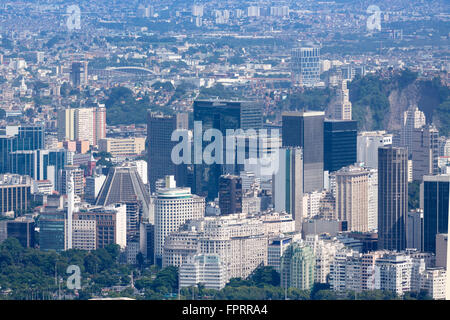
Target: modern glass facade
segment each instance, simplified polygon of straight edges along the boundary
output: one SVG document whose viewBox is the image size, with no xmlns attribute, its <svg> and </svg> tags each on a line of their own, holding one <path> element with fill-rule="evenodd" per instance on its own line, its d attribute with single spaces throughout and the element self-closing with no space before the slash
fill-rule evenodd
<svg viewBox="0 0 450 320">
<path fill-rule="evenodd" d="M 194 102 L 194 121 L 200 121 L 202 124 L 202 133 L 209 129 L 213 128 L 219 130 L 225 138 L 227 129 L 244 129 L 242 130 L 252 129 L 256 130 L 262 128 L 262 116 L 261 109 L 256 102 L 228 101 L 211 100 L 211 101 L 198 100 Z M 218 191 L 219 177 L 224 173 L 239 174 L 242 168 L 238 165 L 233 166 L 235 172 L 225 172 L 225 166 L 220 164 L 213 164 L 209 165 L 203 164 L 196 164 L 194 167 L 194 178 L 193 193 L 203 196 L 206 196 L 208 200 L 212 200 L 217 197 Z M 210 143 L 208 142 L 202 142 L 202 151 Z M 224 140 L 223 145 L 225 150 L 227 145 Z M 225 151 L 223 155 L 225 160 Z"/>
<path fill-rule="evenodd" d="M 285 112 L 282 117 L 282 143 L 283 147 L 303 147 L 303 192 L 307 193 L 323 189 L 324 152 L 324 112 Z"/>
<path fill-rule="evenodd" d="M 60 169 L 63 169 L 67 162 L 67 151 L 63 149 L 58 150 L 44 150 L 22 151 L 11 152 L 8 156 L 8 161 L 7 172 L 23 175 L 28 175 L 37 180 L 46 180 L 51 178 L 57 180 L 56 176 Z M 54 167 L 54 171 L 50 172 L 48 167 Z"/>
<path fill-rule="evenodd" d="M 54 250 L 58 252 L 65 250 L 65 211 L 60 210 L 53 212 L 47 212 L 40 215 L 39 220 L 39 226 L 40 230 L 39 235 L 39 239 L 40 249 L 45 251 Z"/>
<path fill-rule="evenodd" d="M 352 120 L 324 120 L 324 170 L 331 172 L 336 171 L 346 166 L 353 164 L 357 162 L 357 122 Z"/>
<path fill-rule="evenodd" d="M 436 176 L 424 176 L 423 187 L 424 218 L 423 222 L 424 226 L 424 251 L 435 253 L 436 251 L 436 235 L 440 233 L 448 233 L 449 202 L 450 186 L 450 175 L 438 175 Z"/>
<path fill-rule="evenodd" d="M 378 151 L 378 227 L 379 241 L 378 245 L 379 249 L 394 250 L 400 251 L 406 249 L 406 223 L 408 208 L 408 153 L 406 148 L 380 147 Z"/>
</svg>

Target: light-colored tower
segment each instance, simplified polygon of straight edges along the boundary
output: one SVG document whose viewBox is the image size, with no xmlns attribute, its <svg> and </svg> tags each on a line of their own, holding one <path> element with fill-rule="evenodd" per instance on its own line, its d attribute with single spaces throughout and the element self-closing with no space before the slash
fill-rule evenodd
<svg viewBox="0 0 450 320">
<path fill-rule="evenodd" d="M 370 132 L 362 132 L 358 133 L 357 140 L 357 162 L 365 163 L 364 164 L 366 167 L 371 168 L 378 169 L 378 148 L 390 145 L 392 145 L 392 134 L 388 134 L 384 131 L 372 131 Z"/>
<path fill-rule="evenodd" d="M 349 166 L 341 169 L 335 173 L 336 179 L 336 218 L 343 221 L 347 221 L 349 231 L 368 232 L 368 205 L 369 195 L 368 182 L 369 172 L 360 167 L 353 166 Z"/>
<path fill-rule="evenodd" d="M 409 153 L 412 153 L 412 179 L 415 181 L 421 181 L 424 175 L 435 174 L 439 173 L 438 159 L 439 157 L 439 132 L 433 125 L 428 125 L 414 130 L 412 136 L 412 148 Z"/>
<path fill-rule="evenodd" d="M 337 89 L 336 94 L 336 100 L 332 107 L 332 118 L 339 120 L 352 120 L 352 105 L 349 99 L 349 91 L 347 87 L 347 80 L 342 80 L 340 85 Z"/>
<path fill-rule="evenodd" d="M 306 46 L 292 49 L 291 54 L 291 66 L 292 70 L 293 82 L 301 86 L 308 87 L 314 87 L 320 80 L 320 46 L 311 45 Z"/>
<path fill-rule="evenodd" d="M 72 249 L 72 239 L 73 225 L 72 220 L 73 222 L 74 201 L 74 187 L 73 174 L 69 171 L 68 176 L 69 174 L 69 178 L 67 182 L 67 194 L 68 198 L 67 215 L 67 249 Z"/>
<path fill-rule="evenodd" d="M 205 199 L 191 194 L 190 188 L 177 188 L 175 184 L 174 177 L 170 176 L 166 181 L 166 188 L 159 189 L 155 201 L 155 260 L 157 264 L 161 265 L 164 245 L 166 238 L 170 233 L 178 231 L 179 227 L 188 220 L 195 219 L 199 219 L 204 216 L 205 206 Z"/>
<path fill-rule="evenodd" d="M 104 104 L 100 104 L 95 108 L 94 109 L 94 145 L 97 145 L 99 140 L 102 139 L 106 138 L 106 109 Z"/>
<path fill-rule="evenodd" d="M 70 140 L 75 140 L 75 132 L 74 121 L 75 109 L 67 108 L 68 109 L 63 109 L 58 111 L 57 115 L 58 135 L 58 139 L 59 141 Z"/>
<path fill-rule="evenodd" d="M 75 139 L 83 141 L 89 141 L 90 145 L 94 145 L 94 108 L 78 108 L 75 112 L 74 123 L 75 121 Z"/>
<path fill-rule="evenodd" d="M 411 155 L 413 146 L 413 133 L 415 129 L 420 128 L 426 124 L 426 119 L 424 113 L 417 108 L 419 107 L 411 107 L 406 111 L 404 112 L 403 117 L 403 126 L 401 131 L 400 142 L 402 147 L 408 147 L 408 154 Z"/>
</svg>

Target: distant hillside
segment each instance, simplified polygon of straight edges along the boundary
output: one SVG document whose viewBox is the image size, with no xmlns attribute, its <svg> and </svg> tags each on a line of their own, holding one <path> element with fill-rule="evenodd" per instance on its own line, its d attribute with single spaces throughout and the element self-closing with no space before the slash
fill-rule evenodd
<svg viewBox="0 0 450 320">
<path fill-rule="evenodd" d="M 382 129 L 397 130 L 401 128 L 402 114 L 411 106 L 416 106 L 425 113 L 427 119 L 427 123 L 434 123 L 437 127 L 442 135 L 448 136 L 450 132 L 450 89 L 440 83 L 440 79 L 436 78 L 432 80 L 417 80 L 417 74 L 408 70 L 403 71 L 386 76 L 379 74 L 371 74 L 362 78 L 358 77 L 349 83 L 350 99 L 353 105 L 353 119 L 358 121 L 359 130 L 377 130 Z"/>
</svg>

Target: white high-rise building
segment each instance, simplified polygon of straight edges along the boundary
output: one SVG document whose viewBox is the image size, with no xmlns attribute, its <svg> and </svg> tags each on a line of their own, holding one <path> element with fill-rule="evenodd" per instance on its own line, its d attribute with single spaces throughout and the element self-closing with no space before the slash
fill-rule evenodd
<svg viewBox="0 0 450 320">
<path fill-rule="evenodd" d="M 406 255 L 402 254 L 389 253 L 376 260 L 375 267 L 376 273 L 375 281 L 377 289 L 392 291 L 401 296 L 407 292 L 411 291 L 411 284 L 413 264 L 412 258 Z"/>
<path fill-rule="evenodd" d="M 289 16 L 289 14 L 290 10 L 288 6 L 276 6 L 274 7 L 270 7 L 270 14 L 271 16 L 282 17 Z"/>
<path fill-rule="evenodd" d="M 71 108 L 63 109 L 58 111 L 58 141 L 71 140 L 89 141 L 90 145 L 97 145 L 98 141 L 106 137 L 106 109 L 103 104 L 99 104 L 96 108 Z"/>
<path fill-rule="evenodd" d="M 373 131 L 369 132 L 359 132 L 357 138 L 357 162 L 364 163 L 364 167 L 378 169 L 378 148 L 383 146 L 392 145 L 392 134 L 388 134 L 384 131 Z"/>
<path fill-rule="evenodd" d="M 293 77 L 293 82 L 301 86 L 308 87 L 313 87 L 317 85 L 320 81 L 320 46 L 309 45 L 311 46 L 296 48 L 292 49 L 291 54 L 291 65 Z"/>
<path fill-rule="evenodd" d="M 177 188 L 173 176 L 168 176 L 166 179 L 166 188 L 160 189 L 157 192 L 155 203 L 155 236 L 154 240 L 155 260 L 159 266 L 162 264 L 162 257 L 164 245 L 166 238 L 170 233 L 178 231 L 179 227 L 184 224 L 187 220 L 198 219 L 202 218 L 204 216 L 205 208 L 205 199 L 192 194 L 190 188 Z"/>
<path fill-rule="evenodd" d="M 303 218 L 312 218 L 320 214 L 321 202 L 324 197 L 325 197 L 326 193 L 326 191 L 313 191 L 315 192 L 307 193 L 303 194 Z"/>
<path fill-rule="evenodd" d="M 420 289 L 427 291 L 428 295 L 435 300 L 446 300 L 446 270 L 443 268 L 429 268 L 422 274 L 421 278 Z"/>
<path fill-rule="evenodd" d="M 369 172 L 361 167 L 353 166 L 349 166 L 341 169 L 334 173 L 336 177 L 336 219 L 343 221 L 347 221 L 349 231 L 368 232 L 368 205 L 369 195 L 368 180 Z"/>
<path fill-rule="evenodd" d="M 96 220 L 72 220 L 72 248 L 82 250 L 96 250 Z"/>
<path fill-rule="evenodd" d="M 94 145 L 94 108 L 79 108 L 75 110 L 74 120 L 75 126 L 74 124 L 75 132 L 75 139 L 83 141 L 89 141 L 90 145 Z"/>
<path fill-rule="evenodd" d="M 408 148 L 408 153 L 410 156 L 412 152 L 413 142 L 413 134 L 414 130 L 420 128 L 426 124 L 425 114 L 416 107 L 411 107 L 403 113 L 403 124 L 400 136 L 400 142 L 401 146 Z"/>
<path fill-rule="evenodd" d="M 251 6 L 247 8 L 247 13 L 248 17 L 259 17 L 260 15 L 260 7 L 258 6 Z"/>
<path fill-rule="evenodd" d="M 182 264 L 179 269 L 179 288 L 196 286 L 200 283 L 204 285 L 206 289 L 212 289 L 219 290 L 223 288 L 228 280 L 226 265 L 221 260 L 220 256 L 216 254 L 200 254 L 193 256 L 189 256 L 187 262 Z"/>
<path fill-rule="evenodd" d="M 147 161 L 143 160 L 137 160 L 130 163 L 133 164 L 137 167 L 136 168 L 138 173 L 144 184 L 147 184 L 148 180 L 147 169 Z"/>
<path fill-rule="evenodd" d="M 332 239 L 328 240 L 320 239 L 318 235 L 307 235 L 305 241 L 306 245 L 307 245 L 313 249 L 314 256 L 316 260 L 315 263 L 315 283 L 327 283 L 330 272 L 331 264 L 333 263 L 335 255 L 339 250 L 343 250 L 344 246 L 343 243 Z"/>
<path fill-rule="evenodd" d="M 368 182 L 368 228 L 369 232 L 373 232 L 377 231 L 378 227 L 378 169 L 369 169 Z"/>
<path fill-rule="evenodd" d="M 212 217 L 204 217 L 203 219 L 193 220 L 186 223 L 182 230 L 172 233 L 167 239 L 168 243 L 164 248 L 164 253 L 169 256 L 164 256 L 165 266 L 172 265 L 180 265 L 186 262 L 189 255 L 192 255 L 194 250 L 197 250 L 196 254 L 217 254 L 226 267 L 227 281 L 231 278 L 239 277 L 244 278 L 248 277 L 254 269 L 261 265 L 267 265 L 268 245 L 268 239 L 263 226 L 263 221 L 257 217 L 248 218 L 246 214 L 229 214 L 231 215 Z"/>
<path fill-rule="evenodd" d="M 340 85 L 337 89 L 336 94 L 336 99 L 332 106 L 332 119 L 343 120 L 352 120 L 352 105 L 349 99 L 349 91 L 347 87 L 347 80 L 343 80 Z"/>
</svg>

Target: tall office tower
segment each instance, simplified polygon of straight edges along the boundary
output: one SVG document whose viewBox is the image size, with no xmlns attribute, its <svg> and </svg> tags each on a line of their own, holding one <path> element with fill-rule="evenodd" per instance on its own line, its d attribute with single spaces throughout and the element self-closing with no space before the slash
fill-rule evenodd
<svg viewBox="0 0 450 320">
<path fill-rule="evenodd" d="M 450 213 L 449 204 L 450 182 L 450 175 L 446 174 L 442 174 L 440 175 L 424 175 L 421 187 L 421 206 L 423 209 L 424 230 L 423 249 L 426 252 L 436 252 L 436 234 L 448 233 L 448 218 Z"/>
<path fill-rule="evenodd" d="M 378 169 L 368 169 L 369 173 L 368 180 L 368 228 L 370 232 L 375 232 L 378 228 Z"/>
<path fill-rule="evenodd" d="M 381 147 L 392 145 L 392 134 L 388 134 L 384 131 L 374 131 L 370 132 L 362 132 L 358 133 L 357 140 L 357 162 L 364 163 L 365 167 L 369 168 L 378 169 L 378 148 Z"/>
<path fill-rule="evenodd" d="M 324 112 L 285 112 L 282 116 L 282 143 L 283 147 L 301 147 L 303 150 L 303 192 L 307 193 L 322 190 L 324 183 L 323 173 L 324 169 Z"/>
<path fill-rule="evenodd" d="M 0 214 L 5 214 L 3 213 L 14 211 L 16 217 L 20 215 L 19 214 L 23 213 L 29 208 L 31 201 L 31 178 L 28 176 L 23 176 L 12 174 L 2 174 L 0 177 Z"/>
<path fill-rule="evenodd" d="M 228 128 L 234 130 L 241 129 L 245 130 L 250 129 L 262 129 L 262 118 L 261 107 L 257 102 L 251 101 L 232 101 L 210 100 L 196 100 L 194 103 L 194 122 L 201 122 L 201 132 L 197 133 L 194 127 L 194 139 L 202 140 L 193 143 L 201 143 L 203 151 L 210 142 L 203 141 L 202 137 L 205 131 L 209 129 L 216 129 L 220 131 L 224 137 L 223 146 L 223 163 L 225 163 L 227 150 L 226 141 L 226 132 Z M 225 165 L 214 163 L 209 165 L 204 162 L 194 165 L 194 179 L 193 192 L 198 195 L 205 196 L 209 200 L 214 200 L 218 194 L 218 184 L 220 175 L 227 173 L 238 175 L 243 169 L 244 164 L 237 163 L 237 154 L 236 156 L 235 165 L 231 166 L 235 170 L 232 172 L 225 172 Z"/>
<path fill-rule="evenodd" d="M 70 79 L 71 83 L 74 88 L 78 88 L 80 86 L 81 82 L 82 65 L 81 62 L 72 62 L 70 74 Z"/>
<path fill-rule="evenodd" d="M 45 251 L 52 250 L 59 252 L 67 249 L 66 246 L 66 212 L 63 205 L 64 201 L 62 196 L 51 195 L 47 197 L 47 204 L 41 208 L 38 224 L 39 228 L 39 243 L 40 249 Z"/>
<path fill-rule="evenodd" d="M 238 213 L 242 213 L 242 199 L 243 195 L 242 188 L 242 179 L 238 176 L 234 176 L 229 174 L 220 176 L 219 181 L 219 204 L 221 216 L 222 215 Z"/>
<path fill-rule="evenodd" d="M 353 164 L 357 162 L 357 122 L 350 120 L 324 120 L 324 170 L 331 172 L 337 171 L 343 167 Z"/>
<path fill-rule="evenodd" d="M 411 107 L 403 113 L 403 124 L 400 135 L 400 146 L 408 148 L 408 155 L 410 156 L 412 152 L 413 146 L 413 131 L 418 128 L 420 128 L 426 124 L 426 119 L 424 113 L 417 108 L 419 107 Z"/>
<path fill-rule="evenodd" d="M 156 186 L 155 184 L 157 180 L 163 178 L 167 175 L 174 175 L 180 184 L 180 177 L 186 166 L 185 164 L 175 165 L 172 160 L 171 156 L 172 150 L 177 143 L 178 142 L 171 141 L 171 136 L 174 131 L 178 129 L 182 129 L 187 130 L 185 118 L 185 114 L 179 114 L 172 116 L 165 115 L 154 113 L 149 111 L 147 118 L 147 151 L 148 157 L 147 161 L 148 165 L 148 182 L 152 193 L 156 191 Z"/>
<path fill-rule="evenodd" d="M 75 140 L 75 109 L 71 108 L 62 109 L 58 110 L 57 115 L 58 141 L 70 140 Z"/>
<path fill-rule="evenodd" d="M 124 203 L 130 206 L 134 206 L 138 201 L 142 209 L 142 218 L 146 221 L 148 221 L 153 224 L 154 218 L 150 213 L 150 197 L 147 190 L 137 172 L 136 167 L 125 164 L 123 166 L 110 168 L 108 175 L 100 191 L 95 204 L 98 206 L 105 206 L 117 203 Z M 135 219 L 130 216 L 127 216 L 128 221 Z"/>
<path fill-rule="evenodd" d="M 88 208 L 74 213 L 73 217 L 73 221 L 95 221 L 96 231 L 96 248 L 103 248 L 110 244 L 118 244 L 122 249 L 126 249 L 127 241 L 126 233 L 127 221 L 126 205 L 122 203 L 117 203 L 109 206 L 97 206 Z M 76 222 L 76 226 L 82 222 Z"/>
<path fill-rule="evenodd" d="M 281 259 L 281 264 L 280 268 L 281 272 L 281 287 L 286 288 L 294 287 L 303 290 L 307 290 L 311 289 L 314 283 L 315 273 L 315 260 L 312 249 L 308 246 L 294 242 L 286 249 Z"/>
<path fill-rule="evenodd" d="M 352 120 L 352 105 L 349 99 L 349 91 L 347 87 L 347 80 L 342 80 L 340 85 L 337 89 L 336 94 L 336 99 L 332 105 L 331 108 L 332 119 L 341 120 Z"/>
<path fill-rule="evenodd" d="M 379 237 L 378 244 L 379 249 L 395 250 L 400 251 L 406 249 L 406 231 L 405 231 L 408 206 L 408 187 L 407 166 L 408 154 L 406 148 L 386 147 L 380 147 L 378 150 L 378 233 Z"/>
<path fill-rule="evenodd" d="M 295 231 L 301 231 L 303 216 L 303 178 L 302 174 L 303 160 L 303 153 L 301 148 L 282 148 L 279 152 L 279 165 L 278 172 L 274 174 L 272 179 L 273 187 L 272 196 L 275 209 L 280 212 L 285 211 L 291 214 L 295 222 Z"/>
<path fill-rule="evenodd" d="M 57 190 L 63 195 L 68 194 L 67 186 L 70 175 L 72 175 L 73 181 L 73 188 L 74 194 L 80 196 L 84 195 L 84 170 L 78 166 L 74 165 L 66 165 L 63 170 L 62 168 L 58 174 L 59 178 Z"/>
<path fill-rule="evenodd" d="M 435 174 L 439 174 L 438 158 L 439 160 L 439 142 L 438 144 L 439 133 L 437 129 L 433 126 L 428 125 L 418 129 L 414 129 L 412 133 L 412 149 L 413 181 L 421 181 L 424 175 Z"/>
<path fill-rule="evenodd" d="M 99 140 L 102 139 L 106 138 L 106 109 L 104 104 L 98 104 L 98 106 L 94 108 L 94 115 L 93 113 L 94 119 L 94 129 L 93 136 L 94 140 L 92 144 L 97 145 Z"/>
<path fill-rule="evenodd" d="M 166 238 L 170 233 L 178 231 L 179 227 L 184 224 L 187 220 L 198 219 L 204 217 L 205 205 L 205 199 L 191 194 L 190 188 L 177 188 L 172 176 L 168 176 L 166 179 L 166 188 L 158 190 L 155 202 L 155 263 L 162 266 L 162 257 L 164 245 Z"/>
<path fill-rule="evenodd" d="M 292 49 L 291 54 L 291 65 L 293 78 L 293 82 L 301 86 L 308 87 L 313 87 L 319 83 L 320 79 L 320 48 L 317 46 L 312 45 L 312 46 L 297 48 Z"/>
<path fill-rule="evenodd" d="M 94 108 L 76 108 L 75 111 L 74 118 L 75 140 L 88 141 L 90 145 L 94 145 L 94 126 L 95 122 L 94 115 Z"/>
<path fill-rule="evenodd" d="M 424 217 L 422 209 L 414 209 L 416 210 L 409 211 L 407 215 L 407 226 L 406 228 L 407 232 L 406 236 L 407 244 L 407 248 L 414 248 L 421 252 L 423 251 L 423 223 Z"/>
<path fill-rule="evenodd" d="M 98 141 L 106 137 L 106 109 L 103 104 L 93 108 L 73 108 L 59 109 L 57 115 L 58 137 L 59 141 L 71 140 L 89 141 L 89 145 L 97 145 Z"/>
<path fill-rule="evenodd" d="M 368 232 L 368 202 L 369 198 L 368 191 L 368 180 L 369 172 L 361 167 L 349 166 L 341 169 L 335 173 L 336 179 L 336 218 L 343 221 L 347 221 L 348 229 L 350 231 Z"/>
</svg>

